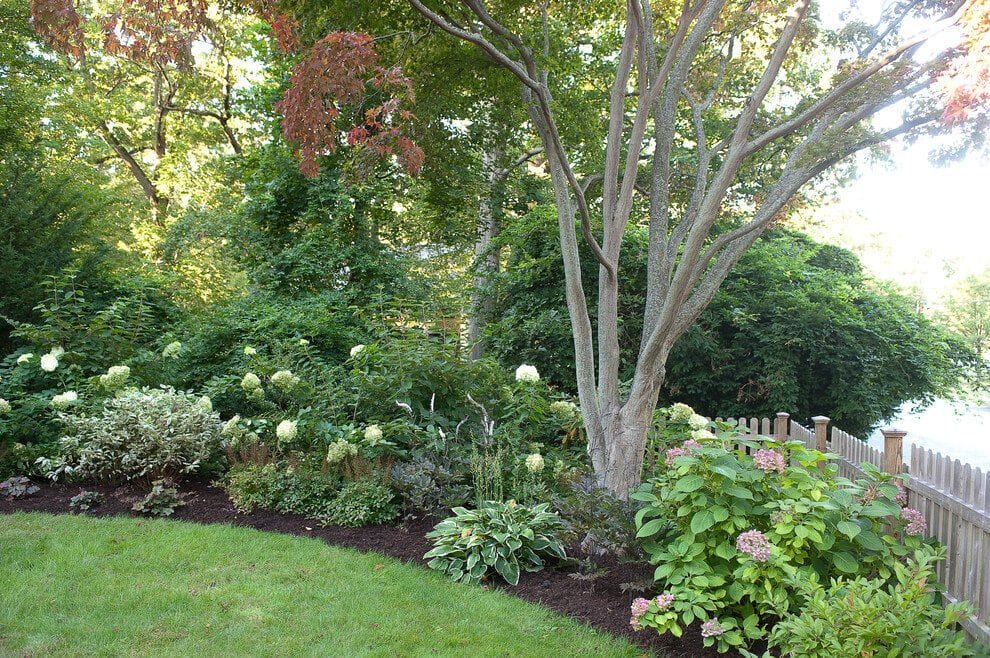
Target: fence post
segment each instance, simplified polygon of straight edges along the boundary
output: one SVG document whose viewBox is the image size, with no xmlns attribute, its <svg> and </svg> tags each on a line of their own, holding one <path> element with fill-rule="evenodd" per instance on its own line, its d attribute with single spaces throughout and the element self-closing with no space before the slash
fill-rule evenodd
<svg viewBox="0 0 990 658">
<path fill-rule="evenodd" d="M 827 438 L 827 428 L 830 418 L 825 416 L 816 416 L 811 419 L 814 423 L 815 439 L 815 448 L 818 452 L 825 453 L 828 451 Z M 819 460 L 818 466 L 820 470 L 825 470 L 826 460 Z"/>
<path fill-rule="evenodd" d="M 786 442 L 788 435 L 788 424 L 789 414 L 785 412 L 777 412 L 774 426 L 775 436 L 775 440 L 778 442 Z"/>
<path fill-rule="evenodd" d="M 890 474 L 897 474 L 902 471 L 903 461 L 903 439 L 908 432 L 894 429 L 883 429 L 882 432 L 884 439 L 883 471 Z"/>
</svg>

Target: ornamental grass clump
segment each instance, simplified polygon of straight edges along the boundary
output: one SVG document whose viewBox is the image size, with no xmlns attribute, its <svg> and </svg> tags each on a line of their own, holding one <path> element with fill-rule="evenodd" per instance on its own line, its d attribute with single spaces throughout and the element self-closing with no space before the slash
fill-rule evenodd
<svg viewBox="0 0 990 658">
<path fill-rule="evenodd" d="M 424 556 L 431 568 L 439 570 L 458 582 L 475 583 L 490 577 L 490 570 L 495 570 L 508 584 L 517 585 L 522 571 L 535 572 L 543 569 L 547 560 L 565 558 L 565 552 L 559 537 L 563 525 L 558 515 L 549 510 L 549 503 L 526 507 L 511 500 L 505 503 L 488 501 L 478 511 L 457 507 L 452 510 L 455 515 L 439 523 L 426 537 L 433 540 L 435 547 Z"/>
<path fill-rule="evenodd" d="M 662 411 L 665 444 L 656 445 L 651 479 L 630 496 L 643 504 L 636 517 L 638 535 L 655 570 L 656 587 L 674 597 L 664 609 L 654 604 L 633 610 L 634 627 L 681 635 L 684 627 L 699 621 L 706 646 L 744 652 L 766 636 L 780 616 L 799 611 L 803 601 L 796 588 L 797 579 L 813 577 L 825 582 L 840 575 L 890 579 L 901 562 L 924 542 L 925 520 L 917 510 L 902 507 L 903 496 L 897 480 L 864 463 L 865 477 L 854 482 L 837 476 L 837 468 L 824 455 L 796 442 L 777 443 L 767 437 L 754 440 L 726 424 L 715 423 L 716 438 L 695 440 L 689 408 L 679 407 Z"/>
</svg>

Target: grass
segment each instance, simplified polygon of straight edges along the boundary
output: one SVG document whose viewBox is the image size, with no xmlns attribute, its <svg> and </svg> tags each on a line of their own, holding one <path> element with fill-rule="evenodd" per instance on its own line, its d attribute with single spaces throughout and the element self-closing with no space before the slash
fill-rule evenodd
<svg viewBox="0 0 990 658">
<path fill-rule="evenodd" d="M 377 555 L 330 547 L 319 541 L 225 526 L 207 526 L 171 521 L 18 514 L 0 517 L 0 655 L 88 656 L 92 655 L 273 656 L 306 655 L 373 656 L 635 656 L 641 653 L 629 644 L 504 594 L 453 584 L 431 571 Z"/>
</svg>

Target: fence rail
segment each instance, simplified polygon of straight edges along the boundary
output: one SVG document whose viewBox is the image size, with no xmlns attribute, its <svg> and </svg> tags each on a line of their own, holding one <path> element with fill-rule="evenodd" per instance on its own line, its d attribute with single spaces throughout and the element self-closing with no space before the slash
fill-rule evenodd
<svg viewBox="0 0 990 658">
<path fill-rule="evenodd" d="M 928 522 L 929 533 L 946 547 L 947 558 L 938 565 L 937 572 L 948 601 L 968 600 L 976 609 L 976 615 L 963 622 L 964 629 L 975 639 L 990 644 L 990 473 L 915 444 L 911 445 L 909 465 L 903 463 L 903 440 L 907 433 L 895 430 L 884 430 L 884 450 L 877 450 L 858 438 L 834 427 L 828 432 L 829 418 L 821 416 L 813 418 L 814 428 L 807 428 L 791 420 L 787 413 L 778 413 L 775 419 L 763 418 L 715 419 L 736 426 L 745 433 L 754 436 L 773 436 L 778 440 L 798 440 L 808 447 L 837 455 L 839 475 L 852 479 L 864 475 L 860 464 L 867 462 L 891 474 L 907 473 L 908 505 L 922 512 Z"/>
</svg>

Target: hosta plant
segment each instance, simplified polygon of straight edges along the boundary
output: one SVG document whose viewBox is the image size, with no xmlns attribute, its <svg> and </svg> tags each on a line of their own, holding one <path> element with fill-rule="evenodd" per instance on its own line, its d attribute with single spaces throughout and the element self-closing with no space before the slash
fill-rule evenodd
<svg viewBox="0 0 990 658">
<path fill-rule="evenodd" d="M 489 501 L 476 511 L 460 507 L 452 509 L 454 515 L 441 522 L 426 536 L 434 541 L 434 548 L 424 556 L 431 568 L 439 570 L 460 582 L 475 583 L 489 576 L 490 570 L 495 570 L 508 584 L 517 585 L 522 571 L 534 572 L 542 570 L 546 560 L 566 557 L 559 535 L 564 526 L 557 514 L 549 510 L 549 504 L 541 504 L 531 507 L 522 506 L 511 500 L 505 503 Z"/>
<path fill-rule="evenodd" d="M 837 477 L 835 466 L 823 455 L 796 442 L 748 441 L 727 425 L 721 425 L 718 437 L 693 437 L 659 455 L 655 476 L 631 496 L 645 505 L 637 514 L 638 534 L 655 569 L 656 584 L 674 597 L 662 611 L 652 606 L 635 619 L 637 626 L 680 635 L 684 626 L 700 621 L 705 644 L 723 651 L 733 648 L 745 651 L 752 642 L 763 638 L 776 619 L 801 605 L 794 583 L 799 578 L 814 576 L 824 580 L 841 575 L 892 578 L 896 564 L 922 544 L 924 520 L 917 511 L 902 507 L 903 493 L 894 479 L 866 464 L 867 477 L 855 482 Z"/>
</svg>

